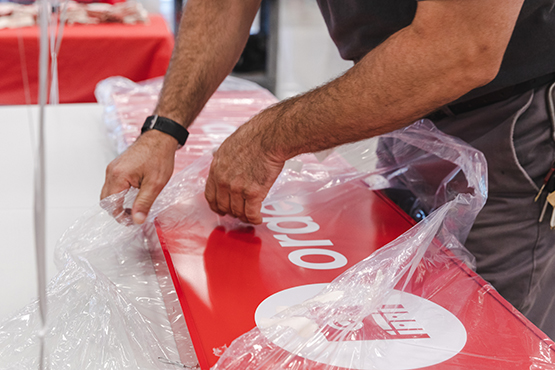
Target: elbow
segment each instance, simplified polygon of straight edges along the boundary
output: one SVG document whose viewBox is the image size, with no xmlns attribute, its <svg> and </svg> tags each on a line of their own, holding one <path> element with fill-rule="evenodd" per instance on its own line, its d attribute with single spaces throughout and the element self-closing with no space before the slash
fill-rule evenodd
<svg viewBox="0 0 555 370">
<path fill-rule="evenodd" d="M 488 44 L 474 45 L 469 46 L 458 55 L 454 64 L 454 69 L 460 80 L 460 85 L 465 87 L 465 89 L 469 91 L 485 85 L 489 83 L 498 75 L 503 57 L 505 51 Z"/>
</svg>

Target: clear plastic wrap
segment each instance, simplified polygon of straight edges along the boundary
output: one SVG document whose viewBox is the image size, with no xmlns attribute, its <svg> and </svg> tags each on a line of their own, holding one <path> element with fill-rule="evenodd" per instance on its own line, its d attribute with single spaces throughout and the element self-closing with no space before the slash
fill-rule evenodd
<svg viewBox="0 0 555 370">
<path fill-rule="evenodd" d="M 186 146 L 176 152 L 175 165 L 175 174 L 181 170 L 205 153 L 216 147 L 239 126 L 261 110 L 278 101 L 270 92 L 251 82 L 230 76 L 228 76 L 209 100 L 195 121 L 189 128 L 189 135 Z M 137 83 L 123 77 L 112 77 L 100 82 L 95 90 L 95 95 L 99 103 L 104 106 L 104 120 L 108 129 L 109 136 L 118 154 L 122 153 L 139 135 L 146 117 L 150 115 L 154 109 L 162 86 L 163 79 L 159 78 Z"/>
<path fill-rule="evenodd" d="M 337 206 L 339 198 L 352 207 L 349 197 L 364 180 L 369 189 L 404 188 L 416 194 L 430 215 L 401 236 L 340 275 L 330 284 L 309 284 L 278 291 L 255 305 L 255 328 L 228 345 L 209 347 L 216 342 L 206 332 L 216 332 L 223 337 L 229 327 L 216 319 L 228 311 L 227 320 L 239 320 L 238 310 L 254 311 L 247 301 L 259 293 L 258 285 L 278 285 L 268 280 L 274 270 L 276 279 L 293 281 L 282 271 L 277 253 L 268 258 L 262 258 L 264 244 L 273 238 L 284 241 L 298 241 L 302 235 L 266 235 L 272 221 L 274 231 L 300 229 L 322 219 L 309 218 L 302 212 L 304 225 L 281 224 L 270 217 L 248 232 L 238 221 L 211 215 L 202 198 L 203 182 L 198 183 L 197 195 L 192 191 L 156 216 L 160 236 L 170 239 L 165 241 L 174 265 L 181 263 L 183 268 L 176 267 L 176 283 L 181 285 L 183 305 L 191 329 L 197 331 L 196 347 L 202 370 L 212 366 L 211 352 L 221 356 L 213 369 L 414 369 L 418 368 L 463 369 L 555 369 L 553 343 L 467 266 L 473 266 L 473 257 L 461 246 L 475 217 L 485 202 L 487 193 L 486 164 L 482 154 L 457 140 L 438 132 L 430 122 L 422 121 L 407 128 L 378 138 L 341 147 L 320 162 L 312 155 L 302 155 L 290 161 L 271 190 L 263 208 L 280 201 L 284 204 L 299 203 L 299 199 L 323 198 L 331 207 Z M 241 282 L 232 275 L 247 267 L 259 270 L 258 279 L 249 275 Z M 242 248 L 235 257 L 231 252 L 216 260 L 228 248 Z M 199 273 L 186 271 L 193 269 L 193 261 L 203 271 Z M 203 321 L 203 315 L 212 315 L 205 321 L 214 321 L 213 327 Z M 214 294 L 230 295 L 225 302 Z M 305 271 L 303 274 L 309 283 L 313 277 Z M 249 291 L 240 296 L 241 284 Z M 349 225 L 343 224 L 344 232 L 350 233 Z M 241 262 L 241 256 L 255 262 Z M 331 223 L 341 222 L 342 214 Z M 215 250 L 215 245 L 224 243 L 222 248 Z M 194 302 L 206 300 L 204 306 Z M 225 264 L 241 266 L 234 269 Z"/>
<path fill-rule="evenodd" d="M 461 245 L 475 217 L 485 202 L 487 185 L 485 160 L 480 153 L 457 140 L 440 133 L 426 120 L 403 129 L 374 139 L 341 147 L 330 153 L 307 154 L 289 160 L 264 203 L 265 210 L 278 202 L 287 202 L 295 198 L 319 199 L 325 208 L 327 193 L 352 194 L 354 190 L 408 189 L 418 198 L 429 216 L 395 240 L 347 270 L 329 284 L 298 287 L 305 298 L 280 301 L 281 295 L 269 296 L 252 315 L 256 326 L 225 347 L 207 348 L 221 356 L 213 369 L 411 369 L 416 368 L 461 369 L 554 369 L 554 344 L 467 267 L 473 260 Z M 267 225 L 247 226 L 227 216 L 223 218 L 211 212 L 202 196 L 211 158 L 210 149 L 215 145 L 209 133 L 199 134 L 200 149 L 184 156 L 184 163 L 192 163 L 174 176 L 155 202 L 146 223 L 141 226 L 125 226 L 116 222 L 110 214 L 122 200 L 129 207 L 137 193 L 136 189 L 109 197 L 74 224 L 62 237 L 55 256 L 61 272 L 48 285 L 47 363 L 51 369 L 141 369 L 208 368 L 206 362 L 196 360 L 191 345 L 199 354 L 199 343 L 189 338 L 178 298 L 179 292 L 172 285 L 155 230 L 186 231 L 191 244 L 183 258 L 199 252 L 193 247 L 218 230 L 246 232 L 255 239 Z M 33 303 L 0 325 L 0 369 L 36 369 L 39 357 L 37 338 L 38 307 Z M 113 103 L 108 93 L 105 101 L 117 127 L 125 106 Z M 154 104 L 157 88 L 150 95 L 130 87 L 131 100 L 140 97 Z M 122 145 L 129 145 L 124 134 L 132 125 L 113 129 Z M 376 313 L 392 326 L 389 331 L 380 326 Z M 408 312 L 387 311 L 401 306 L 410 311 L 410 317 L 398 318 Z M 403 336 L 402 342 L 390 336 Z"/>
<path fill-rule="evenodd" d="M 176 345 L 149 252 L 150 244 L 138 227 L 125 227 L 119 224 L 104 210 L 98 207 L 83 215 L 64 235 L 59 242 L 56 252 L 56 263 L 61 270 L 50 282 L 47 288 L 48 305 L 45 364 L 51 369 L 171 369 L 172 365 L 164 365 L 158 358 L 171 358 L 176 356 Z M 37 369 L 39 362 L 39 345 L 38 341 L 39 319 L 37 303 L 34 302 L 0 324 L 0 369 Z"/>
<path fill-rule="evenodd" d="M 126 227 L 114 221 L 110 214 L 110 201 L 84 214 L 62 237 L 56 249 L 56 263 L 61 271 L 48 285 L 48 330 L 46 334 L 46 364 L 53 369 L 68 368 L 91 369 L 105 368 L 114 369 L 162 369 L 175 368 L 175 360 L 195 367 L 196 360 L 167 266 L 154 234 L 154 227 Z M 216 146 L 238 126 L 261 109 L 277 101 L 270 93 L 254 84 L 230 77 L 222 85 L 206 107 L 192 129 L 188 147 L 177 153 L 176 170 L 185 166 Z M 105 120 L 111 130 L 111 138 L 118 143 L 120 153 L 135 139 L 145 118 L 154 107 L 162 81 L 157 79 L 138 84 L 121 77 L 113 77 L 100 83 L 97 92 L 100 102 L 105 104 Z M 37 333 L 40 329 L 38 304 L 34 302 L 0 324 L 0 369 L 38 369 L 40 345 Z"/>
</svg>

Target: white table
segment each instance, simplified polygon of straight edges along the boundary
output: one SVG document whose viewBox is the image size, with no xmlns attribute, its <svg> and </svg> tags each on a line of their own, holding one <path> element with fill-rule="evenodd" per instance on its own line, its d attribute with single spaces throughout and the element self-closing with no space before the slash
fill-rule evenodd
<svg viewBox="0 0 555 370">
<path fill-rule="evenodd" d="M 57 272 L 53 262 L 53 253 L 56 242 L 65 230 L 83 213 L 98 203 L 106 166 L 116 155 L 110 147 L 102 119 L 102 107 L 97 104 L 72 104 L 47 107 L 45 130 L 46 161 L 47 255 L 47 276 L 49 281 Z M 30 121 L 38 122 L 38 107 L 5 106 L 0 108 L 0 171 L 2 178 L 0 185 L 0 266 L 0 321 L 8 317 L 37 297 L 36 266 L 33 229 L 33 152 Z"/>
</svg>

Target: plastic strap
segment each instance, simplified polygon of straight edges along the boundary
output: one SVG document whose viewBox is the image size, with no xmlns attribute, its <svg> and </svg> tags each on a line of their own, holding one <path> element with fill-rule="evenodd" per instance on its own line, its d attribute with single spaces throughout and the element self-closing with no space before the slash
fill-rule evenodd
<svg viewBox="0 0 555 370">
<path fill-rule="evenodd" d="M 145 122 L 141 130 L 141 134 L 147 131 L 154 129 L 165 133 L 175 138 L 178 142 L 180 148 L 184 145 L 188 137 L 189 133 L 185 128 L 178 123 L 170 119 L 156 115 L 147 117 Z"/>
</svg>

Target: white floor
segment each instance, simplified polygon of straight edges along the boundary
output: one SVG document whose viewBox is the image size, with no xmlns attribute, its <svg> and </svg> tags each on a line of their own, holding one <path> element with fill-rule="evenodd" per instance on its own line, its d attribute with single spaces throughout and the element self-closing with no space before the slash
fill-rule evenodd
<svg viewBox="0 0 555 370">
<path fill-rule="evenodd" d="M 105 167 L 115 155 L 109 147 L 102 121 L 102 108 L 96 104 L 74 104 L 47 108 L 45 131 L 47 180 L 47 233 L 46 237 L 48 259 L 47 272 L 49 280 L 57 272 L 53 263 L 53 252 L 56 241 L 62 234 L 79 216 L 98 202 L 101 187 L 103 183 Z M 0 321 L 24 306 L 37 296 L 36 267 L 33 230 L 33 159 L 30 118 L 29 114 L 33 115 L 33 121 L 38 121 L 38 109 L 21 106 L 0 107 L 0 146 L 2 155 L 0 157 L 0 172 L 4 180 L 0 184 L 0 268 Z"/>
</svg>

